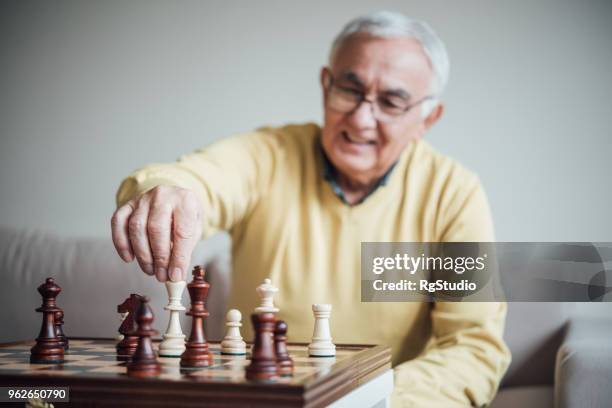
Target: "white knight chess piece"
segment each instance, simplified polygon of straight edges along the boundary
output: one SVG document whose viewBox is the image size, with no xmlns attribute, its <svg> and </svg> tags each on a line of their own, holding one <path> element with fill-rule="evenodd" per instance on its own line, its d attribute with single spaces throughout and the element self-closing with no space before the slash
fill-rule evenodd
<svg viewBox="0 0 612 408">
<path fill-rule="evenodd" d="M 276 313 L 280 310 L 274 306 L 273 297 L 278 292 L 278 288 L 273 286 L 270 279 L 266 278 L 262 284 L 258 286 L 256 290 L 258 294 L 261 298 L 261 302 L 260 306 L 255 308 L 255 313 Z"/>
<path fill-rule="evenodd" d="M 186 310 L 181 303 L 182 294 L 186 286 L 186 281 L 180 281 L 176 282 L 166 281 L 166 287 L 169 298 L 169 304 L 163 308 L 170 312 L 170 316 L 168 326 L 166 332 L 163 336 L 163 340 L 159 346 L 159 355 L 165 357 L 180 357 L 185 350 L 185 336 L 181 330 L 179 313 Z"/>
</svg>

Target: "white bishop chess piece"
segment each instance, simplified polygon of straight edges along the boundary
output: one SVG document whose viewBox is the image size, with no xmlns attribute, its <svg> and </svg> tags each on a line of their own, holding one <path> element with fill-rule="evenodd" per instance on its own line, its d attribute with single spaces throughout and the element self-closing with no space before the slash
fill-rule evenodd
<svg viewBox="0 0 612 408">
<path fill-rule="evenodd" d="M 244 342 L 240 332 L 240 328 L 242 325 L 241 320 L 242 316 L 240 311 L 236 309 L 231 309 L 227 312 L 226 319 L 227 332 L 221 344 L 221 354 L 238 355 L 246 355 L 246 343 Z"/>
<path fill-rule="evenodd" d="M 265 278 L 263 284 L 258 286 L 256 290 L 258 294 L 261 298 L 261 302 L 260 306 L 255 308 L 255 313 L 264 313 L 268 312 L 273 313 L 278 313 L 279 309 L 275 307 L 273 301 L 274 295 L 278 292 L 278 288 L 272 285 L 270 278 Z"/>
<path fill-rule="evenodd" d="M 185 350 L 185 336 L 182 331 L 180 323 L 180 319 L 179 312 L 185 311 L 185 307 L 181 304 L 182 295 L 186 286 L 186 281 L 180 281 L 176 282 L 166 281 L 166 287 L 169 298 L 169 304 L 163 308 L 170 312 L 170 316 L 168 326 L 166 332 L 163 336 L 163 340 L 159 346 L 159 355 L 163 357 L 180 357 Z"/>
<path fill-rule="evenodd" d="M 329 324 L 329 318 L 331 314 L 332 306 L 331 304 L 313 304 L 312 308 L 315 319 L 315 323 L 312 340 L 308 347 L 309 353 L 310 356 L 319 357 L 335 357 L 336 353 L 336 348 L 332 341 Z"/>
</svg>

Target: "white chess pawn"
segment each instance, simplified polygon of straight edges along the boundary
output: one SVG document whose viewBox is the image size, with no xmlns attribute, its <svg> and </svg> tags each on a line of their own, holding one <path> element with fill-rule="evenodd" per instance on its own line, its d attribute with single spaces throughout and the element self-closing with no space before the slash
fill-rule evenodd
<svg viewBox="0 0 612 408">
<path fill-rule="evenodd" d="M 169 298 L 169 304 L 163 308 L 170 312 L 170 316 L 168 326 L 166 332 L 163 336 L 163 340 L 159 346 L 159 355 L 165 357 L 180 357 L 185 350 L 185 336 L 182 331 L 180 323 L 180 318 L 179 313 L 186 309 L 181 303 L 182 294 L 186 286 L 186 281 L 180 281 L 176 282 L 166 281 L 166 287 Z"/>
<path fill-rule="evenodd" d="M 261 302 L 260 306 L 255 308 L 255 313 L 265 313 L 267 312 L 276 313 L 280 310 L 274 306 L 273 299 L 274 295 L 278 292 L 278 288 L 272 285 L 270 279 L 266 278 L 263 283 L 256 288 L 257 293 L 261 298 Z"/>
<path fill-rule="evenodd" d="M 315 323 L 312 340 L 308 347 L 309 353 L 310 356 L 321 357 L 334 357 L 336 354 L 335 346 L 332 341 L 329 324 L 329 318 L 331 314 L 332 305 L 328 304 L 313 304 L 312 308 L 315 319 Z"/>
<path fill-rule="evenodd" d="M 241 321 L 242 316 L 240 311 L 236 309 L 231 309 L 227 312 L 226 319 L 227 332 L 221 344 L 221 354 L 240 355 L 246 355 L 246 343 L 244 342 L 240 332 L 240 327 L 242 326 Z"/>
<path fill-rule="evenodd" d="M 123 313 L 119 313 L 120 323 L 124 323 L 123 322 L 126 318 L 128 316 L 128 312 L 121 312 Z M 119 334 L 115 337 L 116 341 L 120 341 L 123 340 L 124 336 L 123 334 Z"/>
</svg>

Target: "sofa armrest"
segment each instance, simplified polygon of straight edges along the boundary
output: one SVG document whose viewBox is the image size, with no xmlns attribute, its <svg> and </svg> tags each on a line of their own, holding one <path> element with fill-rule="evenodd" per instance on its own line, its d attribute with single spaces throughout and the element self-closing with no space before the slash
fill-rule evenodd
<svg viewBox="0 0 612 408">
<path fill-rule="evenodd" d="M 608 407 L 612 398 L 612 319 L 594 319 L 582 318 L 574 320 L 569 323 L 566 337 L 557 354 L 555 372 L 555 408 L 596 407 Z"/>
</svg>

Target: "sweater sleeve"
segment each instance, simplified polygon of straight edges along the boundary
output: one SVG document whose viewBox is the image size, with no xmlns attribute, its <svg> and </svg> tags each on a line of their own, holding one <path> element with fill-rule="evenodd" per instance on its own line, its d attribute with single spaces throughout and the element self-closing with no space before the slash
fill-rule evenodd
<svg viewBox="0 0 612 408">
<path fill-rule="evenodd" d="M 436 302 L 431 309 L 432 337 L 420 356 L 395 367 L 395 385 L 392 401 L 392 407 L 449 407 L 484 406 L 493 399 L 500 381 L 511 360 L 510 353 L 502 338 L 507 306 L 504 302 Z M 443 208 L 439 235 L 442 242 L 493 241 L 493 230 L 491 216 L 487 200 L 478 180 L 474 178 L 469 188 L 454 191 L 451 198 Z"/>
<path fill-rule="evenodd" d="M 182 156 L 176 163 L 148 165 L 134 172 L 122 182 L 116 196 L 117 206 L 122 205 L 129 200 L 159 185 L 169 185 L 181 187 L 195 192 L 202 206 L 203 212 L 203 234 L 205 238 L 218 230 L 229 230 L 245 219 L 257 203 L 262 193 L 269 184 L 277 162 L 276 152 L 278 141 L 273 134 L 260 131 L 236 136 L 221 140 L 204 149 Z"/>
</svg>

